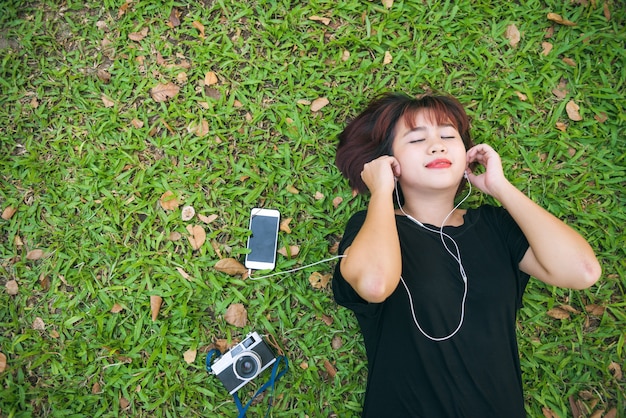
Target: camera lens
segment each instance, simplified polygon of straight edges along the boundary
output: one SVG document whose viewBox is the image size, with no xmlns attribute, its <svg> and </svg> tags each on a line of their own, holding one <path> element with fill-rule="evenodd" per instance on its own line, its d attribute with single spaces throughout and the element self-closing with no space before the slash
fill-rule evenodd
<svg viewBox="0 0 626 418">
<path fill-rule="evenodd" d="M 259 365 L 259 360 L 257 357 L 250 354 L 246 354 L 239 357 L 236 361 L 234 366 L 236 374 L 242 379 L 250 379 L 256 376 L 258 372 L 260 364 Z"/>
</svg>

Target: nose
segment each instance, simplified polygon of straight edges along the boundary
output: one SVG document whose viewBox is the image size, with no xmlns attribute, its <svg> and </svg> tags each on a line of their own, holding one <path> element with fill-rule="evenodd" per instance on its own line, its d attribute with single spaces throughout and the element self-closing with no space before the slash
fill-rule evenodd
<svg viewBox="0 0 626 418">
<path fill-rule="evenodd" d="M 446 148 L 442 141 L 435 141 L 431 146 L 429 151 L 430 151 L 431 154 L 441 153 L 446 151 Z"/>
</svg>

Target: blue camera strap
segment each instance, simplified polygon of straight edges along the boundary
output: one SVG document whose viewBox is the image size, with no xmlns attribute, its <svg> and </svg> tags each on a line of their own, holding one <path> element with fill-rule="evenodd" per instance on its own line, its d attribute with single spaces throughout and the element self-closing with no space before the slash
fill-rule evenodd
<svg viewBox="0 0 626 418">
<path fill-rule="evenodd" d="M 276 361 L 274 362 L 269 380 L 259 388 L 245 406 L 242 403 L 237 393 L 232 394 L 239 413 L 238 418 L 245 418 L 247 411 L 256 397 L 269 388 L 271 389 L 268 401 L 268 409 L 265 416 L 267 417 L 273 404 L 273 395 L 275 384 L 289 369 L 288 359 L 284 356 L 276 356 Z M 212 371 L 210 366 L 212 358 L 216 355 L 221 355 L 220 351 L 216 349 L 211 349 L 206 356 L 206 370 L 211 373 Z M 285 363 L 283 369 L 279 371 L 281 363 Z"/>
</svg>

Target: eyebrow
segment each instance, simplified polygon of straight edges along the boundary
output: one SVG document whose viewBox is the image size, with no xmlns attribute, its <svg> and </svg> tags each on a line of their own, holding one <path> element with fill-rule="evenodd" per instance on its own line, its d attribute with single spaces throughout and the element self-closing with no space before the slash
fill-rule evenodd
<svg viewBox="0 0 626 418">
<path fill-rule="evenodd" d="M 421 127 L 419 126 L 412 129 L 411 129 L 404 134 L 403 137 L 405 137 L 412 133 L 417 132 L 425 131 L 426 129 L 425 127 Z M 456 129 L 456 127 L 452 124 L 443 124 L 441 125 L 437 125 L 438 128 L 452 128 Z"/>
</svg>

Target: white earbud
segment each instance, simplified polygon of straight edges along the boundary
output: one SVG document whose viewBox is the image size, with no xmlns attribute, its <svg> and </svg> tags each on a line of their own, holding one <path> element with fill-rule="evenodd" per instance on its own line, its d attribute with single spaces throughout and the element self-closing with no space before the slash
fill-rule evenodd
<svg viewBox="0 0 626 418">
<path fill-rule="evenodd" d="M 468 179 L 468 172 L 466 171 L 464 171 L 464 178 L 467 179 Z"/>
</svg>

